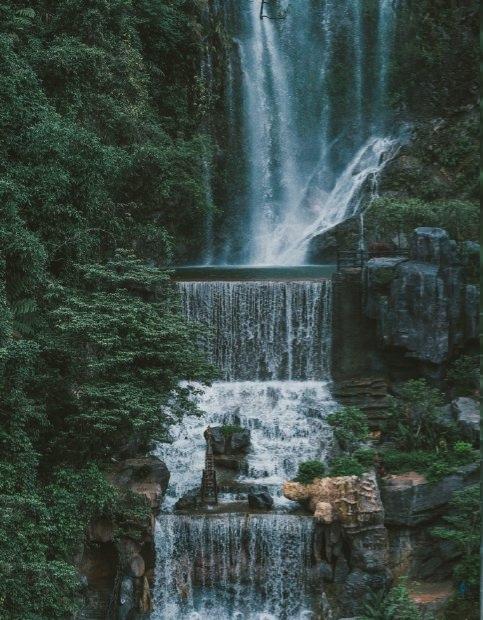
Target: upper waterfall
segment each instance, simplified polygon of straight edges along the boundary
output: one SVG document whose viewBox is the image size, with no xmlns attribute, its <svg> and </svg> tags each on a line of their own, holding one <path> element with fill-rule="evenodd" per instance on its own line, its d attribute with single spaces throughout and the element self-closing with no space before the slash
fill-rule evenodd
<svg viewBox="0 0 483 620">
<path fill-rule="evenodd" d="M 310 240 L 357 212 L 367 189 L 371 189 L 380 171 L 397 147 L 388 110 L 389 69 L 394 37 L 397 3 L 393 0 L 380 0 L 371 8 L 362 0 L 315 0 L 309 3 L 284 0 L 265 4 L 265 10 L 270 17 L 277 17 L 277 11 L 287 9 L 285 19 L 259 18 L 259 3 L 245 0 L 226 0 L 221 9 L 226 29 L 232 38 L 227 63 L 225 95 L 227 130 L 225 149 L 227 154 L 223 172 L 230 184 L 221 205 L 226 217 L 218 236 L 217 251 L 209 255 L 220 264 L 303 265 Z"/>
</svg>

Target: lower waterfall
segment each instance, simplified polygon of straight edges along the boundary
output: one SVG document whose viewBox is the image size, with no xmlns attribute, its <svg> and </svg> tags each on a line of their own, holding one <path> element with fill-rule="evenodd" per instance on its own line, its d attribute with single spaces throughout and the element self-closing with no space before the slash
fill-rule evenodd
<svg viewBox="0 0 483 620">
<path fill-rule="evenodd" d="M 155 454 L 166 463 L 172 476 L 156 529 L 156 559 L 153 620 L 297 620 L 321 618 L 321 580 L 317 577 L 314 520 L 295 503 L 283 498 L 281 491 L 283 481 L 295 478 L 300 462 L 314 459 L 325 461 L 331 447 L 332 431 L 326 419 L 336 406 L 329 391 L 331 303 L 331 282 L 321 280 L 265 282 L 179 282 L 178 287 L 185 316 L 210 328 L 200 343 L 208 358 L 220 368 L 223 379 L 207 387 L 198 384 L 195 399 L 202 415 L 186 417 L 169 429 L 171 443 L 158 444 Z M 208 427 L 236 426 L 250 431 L 249 450 L 232 466 L 218 459 L 218 505 L 176 509 L 176 501 L 199 488 L 204 464 L 206 443 L 203 432 Z M 247 493 L 263 489 L 269 492 L 274 502 L 273 509 L 248 509 Z"/>
<path fill-rule="evenodd" d="M 185 618 L 201 620 L 223 619 L 264 620 L 272 619 L 293 620 L 312 617 L 314 589 L 312 570 L 313 518 L 288 515 L 245 515 L 227 514 L 223 515 L 184 516 L 164 515 L 160 517 L 157 533 L 157 561 L 160 568 L 157 574 L 155 593 L 156 610 L 153 616 L 154 620 L 178 619 Z"/>
</svg>

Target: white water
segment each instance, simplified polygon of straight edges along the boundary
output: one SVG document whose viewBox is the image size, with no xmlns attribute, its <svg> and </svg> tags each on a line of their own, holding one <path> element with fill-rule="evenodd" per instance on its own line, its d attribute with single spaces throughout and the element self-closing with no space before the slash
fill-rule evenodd
<svg viewBox="0 0 483 620">
<path fill-rule="evenodd" d="M 390 63 L 394 45 L 397 4 L 396 0 L 378 0 L 372 9 L 362 0 L 317 0 L 306 2 L 282 0 L 267 4 L 265 12 L 274 16 L 275 9 L 289 8 L 285 19 L 259 19 L 259 2 L 252 0 L 224 0 L 222 9 L 225 25 L 233 40 L 228 66 L 226 101 L 228 129 L 226 149 L 233 159 L 226 172 L 233 190 L 221 207 L 230 221 L 224 228 L 217 252 L 218 262 L 232 264 L 269 265 L 296 265 L 304 263 L 311 240 L 360 210 L 364 199 L 397 146 L 397 132 L 391 124 L 389 108 Z"/>
<path fill-rule="evenodd" d="M 185 316 L 191 320 L 200 322 L 213 330 L 212 338 L 206 337 L 199 343 L 208 360 L 220 367 L 224 380 L 323 379 L 329 375 L 330 355 L 331 285 L 329 281 L 304 282 L 186 282 L 178 284 Z"/>
<path fill-rule="evenodd" d="M 324 418 L 333 410 L 334 404 L 326 383 L 313 381 L 305 382 L 280 382 L 216 382 L 198 397 L 199 408 L 204 412 L 202 418 L 188 417 L 171 429 L 172 444 L 160 444 L 156 453 L 166 464 L 171 474 L 170 484 L 165 502 L 165 508 L 172 506 L 177 499 L 188 491 L 199 486 L 204 462 L 205 441 L 202 434 L 208 425 L 215 426 L 226 424 L 238 425 L 251 430 L 251 447 L 247 457 L 247 473 L 238 477 L 240 483 L 269 485 L 274 495 L 278 495 L 277 505 L 288 506 L 292 504 L 280 496 L 282 482 L 295 477 L 299 462 L 311 459 L 324 460 L 330 443 L 331 432 Z"/>
<path fill-rule="evenodd" d="M 208 340 L 201 344 L 231 380 L 215 382 L 211 387 L 198 387 L 197 404 L 202 413 L 200 417 L 187 417 L 170 429 L 172 443 L 159 445 L 156 452 L 171 472 L 170 484 L 156 531 L 156 575 L 153 620 L 299 620 L 315 618 L 321 595 L 313 551 L 314 524 L 312 517 L 295 514 L 300 506 L 281 497 L 282 482 L 294 478 L 300 462 L 311 459 L 325 460 L 330 447 L 332 434 L 325 418 L 336 406 L 330 395 L 328 379 L 330 354 L 331 289 L 327 282 L 200 282 L 178 284 L 184 312 L 188 318 L 212 324 L 215 347 Z M 213 514 L 180 514 L 173 510 L 176 499 L 200 485 L 206 445 L 203 434 L 208 425 L 219 426 L 224 424 L 237 425 L 251 430 L 251 440 L 244 470 L 230 475 L 221 485 L 220 505 Z M 266 485 L 275 501 L 275 511 L 264 514 L 248 514 L 247 495 L 248 487 Z M 284 380 L 262 380 L 257 376 L 260 372 L 259 359 L 265 360 L 263 367 L 281 375 Z M 303 380 L 288 380 L 290 374 L 311 375 Z M 235 376 L 244 373 L 251 375 L 251 380 L 239 381 Z"/>
<path fill-rule="evenodd" d="M 175 620 L 186 618 L 193 620 L 269 620 L 273 619 L 292 620 L 312 618 L 312 584 L 306 575 L 310 572 L 312 561 L 313 523 L 311 518 L 282 515 L 240 515 L 229 514 L 220 516 L 186 516 L 164 515 L 159 519 L 157 537 L 159 541 L 157 559 L 160 568 L 156 576 L 155 599 L 156 611 L 151 617 L 156 620 Z"/>
</svg>

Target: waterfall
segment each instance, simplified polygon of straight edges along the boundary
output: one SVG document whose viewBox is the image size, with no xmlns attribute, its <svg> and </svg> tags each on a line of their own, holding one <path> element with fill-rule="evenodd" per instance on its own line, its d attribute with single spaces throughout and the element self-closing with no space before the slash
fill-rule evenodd
<svg viewBox="0 0 483 620">
<path fill-rule="evenodd" d="M 327 378 L 329 373 L 330 353 L 331 285 L 329 281 L 309 282 L 184 282 L 178 284 L 184 313 L 187 318 L 212 328 L 212 334 L 205 337 L 199 342 L 207 358 L 221 369 L 224 380 L 269 380 L 278 379 L 299 380 Z"/>
<path fill-rule="evenodd" d="M 314 0 L 310 2 L 281 1 L 267 4 L 265 10 L 274 17 L 279 9 L 288 9 L 285 19 L 259 19 L 259 3 L 245 0 L 226 0 L 223 12 L 226 29 L 233 41 L 227 65 L 227 87 L 225 92 L 228 126 L 237 123 L 237 131 L 227 131 L 225 149 L 230 155 L 224 171 L 233 187 L 222 205 L 226 220 L 215 254 L 219 263 L 262 265 L 303 265 L 311 239 L 336 225 L 360 210 L 368 187 L 394 153 L 399 139 L 391 124 L 388 102 L 391 57 L 394 41 L 397 4 L 396 0 L 380 0 L 369 6 L 361 0 Z"/>
<path fill-rule="evenodd" d="M 158 539 L 158 563 L 162 568 L 157 574 L 154 620 L 189 618 L 203 620 L 235 618 L 242 619 L 268 619 L 292 620 L 307 618 L 313 606 L 314 586 L 306 576 L 310 571 L 312 562 L 313 518 L 287 515 L 244 516 L 228 514 L 221 516 L 184 516 L 164 515 L 160 518 L 156 535 Z"/>
<path fill-rule="evenodd" d="M 217 382 L 201 391 L 196 400 L 204 417 L 187 417 L 170 430 L 172 444 L 159 444 L 157 454 L 166 464 L 171 473 L 170 485 L 165 503 L 166 507 L 172 506 L 177 498 L 199 485 L 204 464 L 204 442 L 203 431 L 207 426 L 236 425 L 251 430 L 251 449 L 247 456 L 246 470 L 238 478 L 241 497 L 250 484 L 262 484 L 270 487 L 278 506 L 291 506 L 290 502 L 279 495 L 283 481 L 294 478 L 299 462 L 312 459 L 324 460 L 330 445 L 331 431 L 324 418 L 335 408 L 326 382 L 264 382 L 249 381 L 245 382 Z"/>
<path fill-rule="evenodd" d="M 300 513 L 299 505 L 284 498 L 281 492 L 283 481 L 295 478 L 300 462 L 313 459 L 325 461 L 332 444 L 332 432 L 326 418 L 336 407 L 329 390 L 331 302 L 331 287 L 328 281 L 215 281 L 181 282 L 177 284 L 185 317 L 211 328 L 198 343 L 208 358 L 219 367 L 224 379 L 209 386 L 194 385 L 196 403 L 202 415 L 185 417 L 170 428 L 170 442 L 158 444 L 155 454 L 166 463 L 172 476 L 156 530 L 156 559 L 153 620 L 211 619 L 228 620 L 301 620 L 320 616 L 321 586 L 317 576 L 313 518 Z M 204 430 L 208 427 L 239 426 L 250 431 L 250 448 L 233 470 L 218 463 L 219 504 L 214 507 L 176 512 L 176 503 L 179 498 L 199 487 L 204 463 L 205 445 Z M 252 487 L 267 489 L 274 500 L 274 511 L 249 511 L 247 496 Z"/>
</svg>

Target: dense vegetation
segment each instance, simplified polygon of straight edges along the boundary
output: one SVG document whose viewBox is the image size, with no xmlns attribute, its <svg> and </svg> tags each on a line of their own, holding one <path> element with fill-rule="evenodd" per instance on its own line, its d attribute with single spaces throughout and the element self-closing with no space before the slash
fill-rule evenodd
<svg viewBox="0 0 483 620">
<path fill-rule="evenodd" d="M 203 114 L 197 72 L 202 46 L 201 4 L 179 0 L 79 0 L 26 2 L 9 0 L 0 3 L 0 287 L 0 618 L 68 618 L 75 605 L 78 580 L 73 564 L 91 515 L 125 510 L 116 491 L 105 480 L 101 472 L 104 462 L 146 447 L 149 441 L 163 436 L 168 422 L 166 405 L 172 417 L 189 409 L 189 388 L 179 388 L 178 379 L 210 379 L 211 373 L 193 346 L 194 332 L 178 314 L 166 275 L 158 266 L 170 262 L 175 241 L 181 248 L 188 229 L 194 246 L 193 232 L 207 208 L 202 159 L 208 146 L 199 129 Z M 143 510 L 133 500 L 126 510 Z"/>
</svg>

